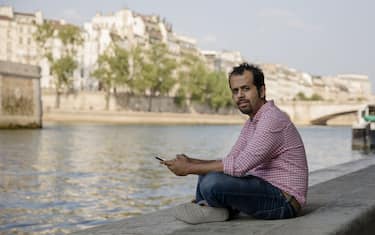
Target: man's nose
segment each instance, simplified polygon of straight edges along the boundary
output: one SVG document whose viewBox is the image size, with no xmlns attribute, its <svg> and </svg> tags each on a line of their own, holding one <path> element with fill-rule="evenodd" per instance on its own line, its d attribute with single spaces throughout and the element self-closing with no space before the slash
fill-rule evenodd
<svg viewBox="0 0 375 235">
<path fill-rule="evenodd" d="M 242 89 L 239 89 L 238 93 L 238 97 L 244 97 L 244 93 Z"/>
</svg>

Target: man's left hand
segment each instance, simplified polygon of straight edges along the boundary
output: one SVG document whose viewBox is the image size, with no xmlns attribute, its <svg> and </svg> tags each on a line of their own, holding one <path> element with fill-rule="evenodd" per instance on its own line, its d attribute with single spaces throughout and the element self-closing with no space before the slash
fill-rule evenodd
<svg viewBox="0 0 375 235">
<path fill-rule="evenodd" d="M 182 154 L 177 154 L 175 159 L 164 161 L 161 163 L 165 165 L 170 169 L 168 170 L 172 171 L 175 175 L 180 176 L 185 176 L 191 173 L 190 172 L 189 170 L 191 166 L 191 163 L 186 155 Z"/>
</svg>

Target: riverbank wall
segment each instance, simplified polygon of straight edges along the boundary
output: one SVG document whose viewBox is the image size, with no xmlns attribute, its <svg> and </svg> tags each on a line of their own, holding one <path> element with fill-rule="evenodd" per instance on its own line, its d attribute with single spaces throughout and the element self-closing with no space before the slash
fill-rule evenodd
<svg viewBox="0 0 375 235">
<path fill-rule="evenodd" d="M 147 125 L 145 124 L 156 125 L 229 125 L 242 125 L 248 117 L 244 115 L 236 114 L 238 115 L 224 115 L 202 114 L 178 113 L 158 113 L 150 112 L 102 111 L 79 111 L 71 112 L 73 111 L 49 110 L 43 114 L 43 122 L 48 123 L 62 123 L 81 124 L 86 123 L 117 124 L 122 124 L 127 125 L 138 124 Z"/>
<path fill-rule="evenodd" d="M 167 120 L 171 120 L 171 124 L 218 124 L 217 120 L 220 119 L 220 124 L 233 124 L 243 123 L 244 116 L 233 106 L 216 110 L 213 109 L 207 105 L 198 104 L 193 102 L 183 102 L 178 104 L 173 97 L 153 97 L 151 101 L 146 97 L 119 93 L 110 95 L 109 109 L 105 110 L 106 105 L 103 92 L 89 92 L 85 91 L 61 95 L 60 109 L 54 109 L 55 99 L 55 95 L 53 92 L 43 91 L 43 100 L 44 120 L 48 121 L 53 119 L 53 121 L 71 122 L 75 120 L 81 122 L 85 120 L 92 122 L 115 123 L 131 124 L 135 123 L 150 124 L 166 124 Z M 318 112 L 320 107 L 333 106 L 336 104 L 326 103 L 297 102 L 287 103 L 280 103 L 276 102 L 280 109 L 286 112 L 293 122 L 298 125 L 310 125 L 311 115 Z M 352 125 L 356 119 L 355 113 L 350 113 L 333 117 L 324 124 L 328 125 Z M 139 121 L 135 121 L 138 115 Z M 208 121 L 212 118 L 215 121 Z"/>
<path fill-rule="evenodd" d="M 47 123 L 51 122 L 58 123 L 75 123 L 79 124 L 84 123 L 118 124 L 159 124 L 164 125 L 205 124 L 209 125 L 210 124 L 214 125 L 218 124 L 223 125 L 242 125 L 246 120 L 249 117 L 238 112 L 237 114 L 229 114 L 225 115 L 213 114 L 185 113 L 155 112 L 145 112 L 123 111 L 103 111 L 87 110 L 89 111 L 73 110 L 49 109 L 44 111 L 43 122 Z M 326 125 L 335 126 L 350 126 L 355 118 L 355 117 L 346 116 L 329 121 Z M 309 125 L 308 123 L 295 121 L 292 120 L 296 125 L 301 126 Z"/>
<path fill-rule="evenodd" d="M 188 101 L 176 101 L 174 97 L 162 96 L 157 96 L 151 97 L 134 95 L 118 92 L 116 93 L 111 93 L 109 100 L 108 111 L 124 111 L 139 112 L 170 113 L 216 114 L 221 115 L 234 114 L 238 112 L 233 106 L 225 108 L 220 108 L 216 110 L 210 107 L 211 106 Z M 106 110 L 105 93 L 100 91 L 82 91 L 78 92 L 66 93 L 60 96 L 61 100 L 59 110 L 66 111 L 102 111 Z M 47 112 L 54 109 L 55 93 L 51 91 L 44 90 L 42 95 L 43 99 L 43 109 Z"/>
<path fill-rule="evenodd" d="M 42 110 L 40 84 L 40 67 L 4 61 L 0 61 L 0 128 L 40 128 L 42 125 Z"/>
<path fill-rule="evenodd" d="M 310 174 L 311 179 L 307 201 L 307 205 L 303 210 L 300 216 L 292 219 L 280 220 L 257 220 L 247 216 L 241 216 L 230 221 L 195 225 L 189 225 L 175 219 L 172 214 L 173 208 L 162 210 L 152 213 L 126 219 L 116 222 L 72 233 L 75 235 L 88 234 L 120 234 L 127 235 L 134 234 L 141 235 L 145 234 L 152 235 L 174 235 L 181 234 L 191 235 L 199 234 L 203 235 L 220 234 L 230 234 L 234 235 L 251 234 L 273 234 L 277 235 L 282 234 L 288 235 L 293 234 L 319 235 L 338 234 L 342 235 L 351 234 L 357 234 L 366 235 L 375 234 L 375 193 L 373 180 L 375 176 L 375 159 L 364 159 L 353 163 L 348 163 L 328 169 L 324 169 Z M 322 180 L 323 175 L 323 179 L 331 179 L 324 182 L 317 181 L 316 178 Z"/>
</svg>

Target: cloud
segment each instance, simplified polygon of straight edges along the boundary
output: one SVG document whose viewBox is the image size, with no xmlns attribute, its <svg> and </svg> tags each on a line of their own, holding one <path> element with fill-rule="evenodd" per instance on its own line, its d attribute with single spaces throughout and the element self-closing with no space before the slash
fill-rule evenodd
<svg viewBox="0 0 375 235">
<path fill-rule="evenodd" d="M 268 29 L 274 30 L 275 27 L 281 30 L 285 29 L 289 30 L 309 32 L 318 32 L 323 29 L 319 26 L 311 24 L 306 22 L 290 11 L 284 9 L 272 8 L 266 8 L 258 12 L 258 16 L 260 19 L 260 27 L 262 31 L 268 31 Z"/>
</svg>

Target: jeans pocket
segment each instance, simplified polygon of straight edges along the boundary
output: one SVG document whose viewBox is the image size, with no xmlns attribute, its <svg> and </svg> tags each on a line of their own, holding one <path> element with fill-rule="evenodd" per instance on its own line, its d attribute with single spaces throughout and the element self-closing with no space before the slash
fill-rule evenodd
<svg viewBox="0 0 375 235">
<path fill-rule="evenodd" d="M 290 212 L 287 207 L 280 207 L 278 208 L 271 209 L 269 210 L 260 210 L 254 213 L 253 216 L 254 217 L 258 219 L 270 220 L 277 219 L 282 219 L 289 218 L 291 217 Z"/>
</svg>

